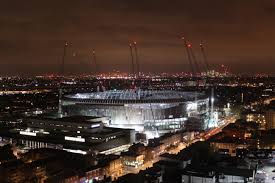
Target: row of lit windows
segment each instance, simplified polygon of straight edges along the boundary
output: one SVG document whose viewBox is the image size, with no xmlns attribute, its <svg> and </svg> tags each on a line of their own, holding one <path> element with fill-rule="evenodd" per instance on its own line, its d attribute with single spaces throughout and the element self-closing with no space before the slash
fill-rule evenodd
<svg viewBox="0 0 275 183">
<path fill-rule="evenodd" d="M 66 125 L 61 124 L 57 124 L 49 123 L 51 124 L 45 123 L 39 123 L 39 125 L 44 126 L 53 126 L 60 127 L 71 128 L 75 128 L 76 126 Z M 76 128 L 83 129 L 88 129 L 88 127 L 86 126 L 77 126 L 78 127 Z M 33 123 L 32 121 L 31 124 L 35 125 L 34 121 Z"/>
</svg>

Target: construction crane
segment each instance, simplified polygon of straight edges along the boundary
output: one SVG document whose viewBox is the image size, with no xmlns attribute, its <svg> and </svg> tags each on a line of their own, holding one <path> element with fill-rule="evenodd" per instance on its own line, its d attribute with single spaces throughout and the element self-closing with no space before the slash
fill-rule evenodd
<svg viewBox="0 0 275 183">
<path fill-rule="evenodd" d="M 93 61 L 95 66 L 95 71 L 94 69 L 96 75 L 98 72 L 98 66 L 97 62 L 95 49 L 92 50 Z"/>
<path fill-rule="evenodd" d="M 184 46 L 186 50 L 187 56 L 188 59 L 191 72 L 192 75 L 196 74 L 195 73 L 194 67 L 192 61 L 189 49 L 188 48 L 188 44 L 185 38 L 186 37 L 181 37 L 181 38 L 184 42 Z"/>
<path fill-rule="evenodd" d="M 63 53 L 62 60 L 61 71 L 60 69 L 61 73 L 59 74 L 64 75 L 65 73 L 65 63 L 66 51 L 68 46 L 68 42 L 66 41 L 65 40 Z"/>
<path fill-rule="evenodd" d="M 212 86 L 211 90 L 210 105 L 209 120 L 208 118 L 207 128 L 216 127 L 217 125 L 217 121 L 215 121 L 214 112 L 214 89 Z M 206 73 L 210 71 L 210 67 L 207 59 L 206 53 L 204 47 L 203 41 L 201 41 L 200 44 L 200 48 L 202 55 L 204 64 L 206 69 Z M 203 86 L 205 87 L 208 79 L 207 78 L 206 76 L 205 83 Z"/>
<path fill-rule="evenodd" d="M 201 41 L 200 44 L 200 48 L 202 55 L 205 66 L 207 71 L 211 70 L 210 69 L 210 68 L 207 58 L 204 47 L 203 41 Z"/>
<path fill-rule="evenodd" d="M 134 63 L 133 50 L 132 44 L 130 42 L 129 46 L 130 50 L 131 62 L 131 64 L 132 74 L 135 75 L 135 68 Z"/>
<path fill-rule="evenodd" d="M 62 106 L 62 96 L 63 92 L 62 85 L 62 80 L 64 79 L 60 78 L 61 79 L 58 83 L 58 89 L 59 87 L 58 92 L 59 96 L 58 101 L 58 115 L 60 118 L 63 117 Z M 62 63 L 60 71 L 60 73 L 63 77 L 65 74 L 65 62 L 66 52 L 67 48 L 69 45 L 67 41 L 65 41 L 64 46 L 62 59 Z"/>
<path fill-rule="evenodd" d="M 195 70 L 197 73 L 201 73 L 200 66 L 198 62 L 198 60 L 197 60 L 192 48 L 192 44 L 190 43 L 187 45 L 189 50 L 190 50 L 190 54 L 192 59 L 195 66 Z"/>
<path fill-rule="evenodd" d="M 135 60 L 136 64 L 137 76 L 139 79 L 140 73 L 139 60 L 138 55 L 137 42 L 135 41 L 133 42 L 135 53 Z"/>
</svg>

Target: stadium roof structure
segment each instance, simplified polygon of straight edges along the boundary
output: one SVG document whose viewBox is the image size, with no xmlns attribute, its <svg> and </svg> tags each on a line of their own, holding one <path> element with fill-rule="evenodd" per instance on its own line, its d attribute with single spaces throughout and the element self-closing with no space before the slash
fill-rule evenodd
<svg viewBox="0 0 275 183">
<path fill-rule="evenodd" d="M 193 92 L 188 92 L 164 90 L 108 90 L 110 91 L 99 92 L 83 93 L 79 93 L 67 95 L 64 96 L 63 99 L 82 103 L 107 103 L 114 104 L 119 103 L 117 104 L 124 103 L 165 103 L 184 102 L 197 100 L 201 99 L 205 99 L 206 97 L 203 93 Z"/>
</svg>

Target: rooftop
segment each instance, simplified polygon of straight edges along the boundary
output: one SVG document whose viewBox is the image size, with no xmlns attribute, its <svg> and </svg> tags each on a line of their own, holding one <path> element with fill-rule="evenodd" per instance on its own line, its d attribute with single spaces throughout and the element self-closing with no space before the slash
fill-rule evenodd
<svg viewBox="0 0 275 183">
<path fill-rule="evenodd" d="M 64 122 L 71 122 L 76 123 L 74 122 L 81 123 L 87 123 L 91 124 L 89 123 L 100 122 L 102 118 L 103 117 L 87 116 L 71 116 L 61 117 L 45 115 L 41 115 L 37 116 L 28 118 L 25 119 L 32 120 L 30 119 L 43 120 L 59 121 Z"/>
<path fill-rule="evenodd" d="M 140 102 L 144 102 L 149 101 L 152 103 L 157 103 L 161 101 L 182 101 L 195 100 L 195 98 L 199 99 L 204 97 L 205 95 L 201 93 L 189 92 L 176 91 L 164 90 L 111 90 L 109 91 L 101 92 L 85 93 L 81 93 L 66 95 L 63 98 L 63 100 L 81 101 L 84 102 L 108 102 L 112 101 L 112 103 L 118 103 L 121 101 L 128 103 L 133 103 L 138 101 Z"/>
</svg>

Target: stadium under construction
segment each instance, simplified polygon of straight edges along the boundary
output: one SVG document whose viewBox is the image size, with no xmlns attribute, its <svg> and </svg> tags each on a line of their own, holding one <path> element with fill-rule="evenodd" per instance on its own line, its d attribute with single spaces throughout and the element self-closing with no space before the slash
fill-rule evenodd
<svg viewBox="0 0 275 183">
<path fill-rule="evenodd" d="M 139 90 L 113 90 L 109 91 L 88 93 L 81 93 L 66 95 L 62 97 L 62 115 L 101 116 L 107 117 L 106 125 L 111 127 L 135 129 L 137 131 L 146 133 L 148 138 L 153 137 L 172 131 L 183 129 L 186 121 L 193 117 L 197 117 L 202 121 L 206 121 L 209 110 L 209 99 L 205 94 L 194 92 L 171 91 L 167 90 L 163 91 Z"/>
<path fill-rule="evenodd" d="M 60 97 L 59 114 L 65 116 L 86 116 L 107 117 L 108 121 L 105 121 L 105 125 L 110 127 L 134 129 L 139 132 L 145 133 L 149 139 L 168 132 L 184 129 L 191 124 L 192 128 L 198 124 L 200 124 L 198 128 L 203 129 L 212 126 L 216 126 L 216 122 L 213 119 L 214 110 L 213 109 L 214 99 L 212 94 L 210 101 L 208 96 L 202 93 L 196 92 L 187 92 L 166 90 L 162 91 L 156 90 L 141 90 L 139 86 L 134 86 L 134 80 L 132 89 L 124 90 L 112 90 L 106 91 L 104 86 L 101 93 L 100 91 L 89 93 L 79 93 L 66 95 L 61 98 Z M 204 44 L 201 40 L 200 48 L 203 58 L 203 63 L 199 63 L 193 51 L 192 46 L 183 36 L 182 39 L 185 47 L 190 68 L 191 76 L 200 76 L 202 71 L 209 72 L 210 68 L 205 51 Z M 130 53 L 131 76 L 135 79 L 133 80 L 140 78 L 140 67 L 138 45 L 136 41 L 129 43 Z M 95 65 L 95 73 L 98 72 L 95 52 L 93 49 L 93 61 Z M 67 44 L 65 44 L 63 58 L 63 68 L 64 66 L 64 61 Z M 211 102 L 211 110 L 209 110 L 209 102 Z"/>
</svg>

